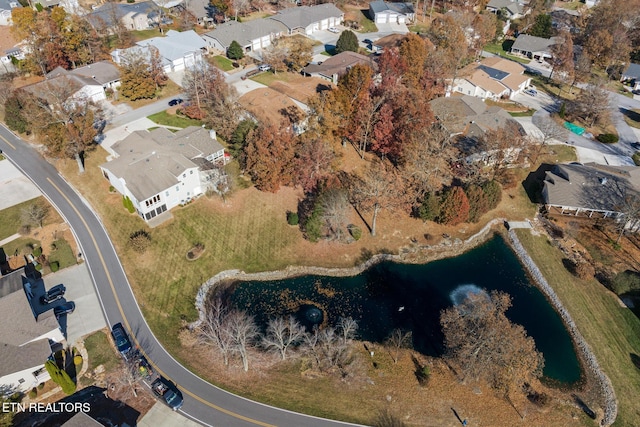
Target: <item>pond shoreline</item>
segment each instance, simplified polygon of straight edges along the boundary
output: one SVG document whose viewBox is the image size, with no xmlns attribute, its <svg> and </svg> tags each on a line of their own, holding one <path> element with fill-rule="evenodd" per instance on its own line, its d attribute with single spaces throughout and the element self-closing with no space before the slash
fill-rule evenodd
<svg viewBox="0 0 640 427">
<path fill-rule="evenodd" d="M 190 330 L 196 328 L 205 320 L 205 304 L 210 291 L 220 284 L 230 281 L 265 281 L 286 279 L 304 275 L 315 275 L 339 277 L 354 276 L 383 261 L 389 261 L 408 264 L 422 264 L 460 255 L 486 242 L 496 233 L 505 234 L 493 228 L 497 225 L 505 222 L 504 218 L 496 218 L 488 223 L 477 233 L 465 240 L 457 239 L 446 239 L 435 245 L 414 245 L 401 247 L 398 254 L 377 254 L 357 266 L 345 268 L 330 268 L 310 266 L 289 266 L 283 270 L 253 273 L 246 273 L 238 269 L 222 271 L 202 284 L 197 294 L 195 304 L 200 318 L 189 325 Z M 607 426 L 612 424 L 617 416 L 617 402 L 612 385 L 608 377 L 601 369 L 591 349 L 578 330 L 570 315 L 516 236 L 514 230 L 509 230 L 505 241 L 516 255 L 532 280 L 552 305 L 561 317 L 577 351 L 579 360 L 592 373 L 604 403 L 604 413 L 600 425 Z"/>
</svg>

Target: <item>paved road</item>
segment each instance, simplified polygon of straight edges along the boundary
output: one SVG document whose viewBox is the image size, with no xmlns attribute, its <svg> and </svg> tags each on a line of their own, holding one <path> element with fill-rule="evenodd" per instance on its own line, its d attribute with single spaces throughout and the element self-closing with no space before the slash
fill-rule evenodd
<svg viewBox="0 0 640 427">
<path fill-rule="evenodd" d="M 103 226 L 86 201 L 68 185 L 53 167 L 42 158 L 33 148 L 0 125 L 0 146 L 7 158 L 27 175 L 56 208 L 73 230 L 92 277 L 104 316 L 109 324 L 123 322 L 136 342 L 156 367 L 158 372 L 177 383 L 183 393 L 185 402 L 181 412 L 186 416 L 207 425 L 236 427 L 261 426 L 343 426 L 347 423 L 311 417 L 263 405 L 228 393 L 202 380 L 183 367 L 169 355 L 156 339 L 146 323 L 138 306 L 114 248 Z"/>
</svg>

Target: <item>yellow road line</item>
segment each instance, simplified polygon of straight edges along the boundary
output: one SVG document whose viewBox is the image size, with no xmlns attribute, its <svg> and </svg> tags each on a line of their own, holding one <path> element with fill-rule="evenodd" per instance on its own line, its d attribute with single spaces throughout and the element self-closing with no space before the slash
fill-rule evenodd
<svg viewBox="0 0 640 427">
<path fill-rule="evenodd" d="M 8 144 L 11 148 L 15 150 L 16 149 L 14 145 L 12 144 L 5 138 L 1 135 L 0 134 L 0 138 Z"/>
<path fill-rule="evenodd" d="M 49 177 L 47 180 L 60 194 L 68 203 L 78 216 L 84 225 L 89 234 L 99 256 L 101 262 L 106 274 L 120 313 L 137 347 L 139 348 L 139 343 L 133 333 L 131 333 L 132 330 L 125 316 L 111 277 L 108 270 L 100 249 L 90 228 L 78 210 L 70 200 Z M 233 417 L 258 425 L 265 427 L 275 427 L 275 426 L 256 420 L 244 416 L 225 409 L 205 400 L 191 392 L 185 389 L 181 389 L 188 395 L 210 407 Z M 154 365 L 152 366 L 164 377 L 170 380 L 163 372 Z M 0 135 L 0 139 L 7 140 Z"/>
</svg>

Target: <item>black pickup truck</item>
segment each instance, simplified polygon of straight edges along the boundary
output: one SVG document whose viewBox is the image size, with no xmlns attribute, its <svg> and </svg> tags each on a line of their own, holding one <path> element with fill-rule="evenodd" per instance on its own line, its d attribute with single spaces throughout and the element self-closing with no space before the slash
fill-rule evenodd
<svg viewBox="0 0 640 427">
<path fill-rule="evenodd" d="M 151 387 L 154 393 L 159 397 L 172 409 L 176 412 L 183 404 L 183 398 L 181 394 L 177 389 L 174 384 L 169 381 L 160 375 L 157 379 L 152 382 Z"/>
</svg>

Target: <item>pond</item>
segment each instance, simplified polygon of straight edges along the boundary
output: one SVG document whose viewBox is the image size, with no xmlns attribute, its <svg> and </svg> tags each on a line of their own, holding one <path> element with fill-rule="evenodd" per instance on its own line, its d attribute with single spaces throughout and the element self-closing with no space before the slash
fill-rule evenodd
<svg viewBox="0 0 640 427">
<path fill-rule="evenodd" d="M 546 379 L 569 385 L 579 380 L 581 371 L 571 338 L 560 317 L 539 290 L 530 281 L 519 260 L 500 236 L 496 236 L 484 244 L 460 256 L 419 265 L 390 262 L 381 262 L 356 277 L 336 277 L 308 275 L 283 280 L 239 282 L 230 299 L 234 305 L 254 315 L 259 324 L 264 325 L 270 317 L 293 314 L 308 327 L 314 324 L 333 324 L 341 317 L 351 317 L 359 322 L 358 335 L 361 339 L 374 342 L 383 342 L 395 328 L 412 331 L 414 349 L 429 356 L 441 356 L 443 351 L 443 338 L 439 322 L 440 311 L 463 299 L 468 292 L 483 289 L 504 291 L 512 296 L 512 307 L 505 313 L 512 322 L 523 325 L 545 357 L 544 375 Z"/>
</svg>

